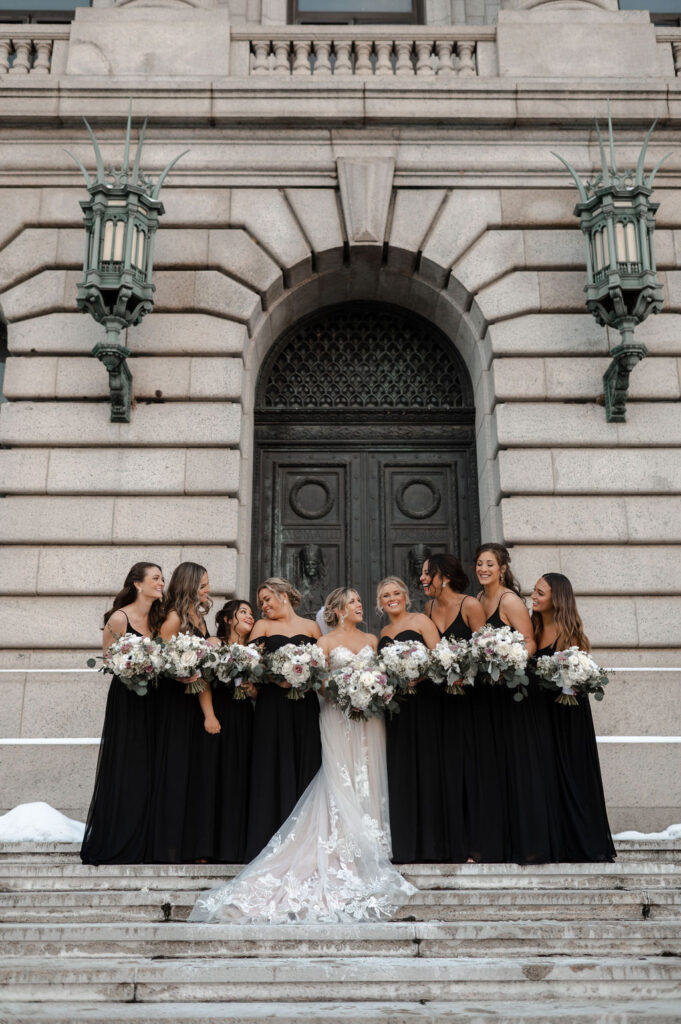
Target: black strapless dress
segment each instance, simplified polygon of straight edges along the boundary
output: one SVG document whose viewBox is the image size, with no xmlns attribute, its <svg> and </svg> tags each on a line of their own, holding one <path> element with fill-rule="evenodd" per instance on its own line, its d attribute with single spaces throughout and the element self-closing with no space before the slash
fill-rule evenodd
<svg viewBox="0 0 681 1024">
<path fill-rule="evenodd" d="M 245 858 L 249 862 L 261 851 L 288 816 L 321 766 L 321 743 L 319 725 L 319 697 L 311 690 L 300 700 L 289 700 L 287 689 L 270 682 L 260 686 L 254 714 L 250 797 Z M 272 652 L 289 643 L 302 644 L 317 642 L 312 638 L 301 634 L 290 637 L 275 635 L 263 638 L 265 651 Z"/>
<path fill-rule="evenodd" d="M 401 698 L 399 714 L 386 717 L 386 746 L 392 850 L 392 860 L 396 863 L 440 862 L 448 860 L 447 827 L 444 791 L 444 770 L 442 720 L 443 689 L 427 678 L 419 683 L 415 691 Z M 417 640 L 423 642 L 423 636 L 415 630 L 403 630 L 395 638 L 381 637 L 378 646 L 378 653 L 395 641 Z"/>
<path fill-rule="evenodd" d="M 508 825 L 505 792 L 506 787 L 504 757 L 496 723 L 490 689 L 479 683 L 467 688 L 463 696 L 444 695 L 442 720 L 445 756 L 445 783 L 449 844 L 449 861 L 461 862 L 471 858 L 477 862 L 496 863 L 506 860 Z M 453 639 L 470 639 L 472 631 L 462 616 L 464 599 L 454 620 L 441 635 Z"/>
<path fill-rule="evenodd" d="M 190 790 L 190 773 L 198 736 L 201 731 L 210 741 L 219 739 L 204 732 L 203 715 L 196 695 L 187 693 L 185 684 L 173 678 L 160 676 L 157 694 L 158 721 L 152 804 L 147 861 L 157 863 L 181 863 L 211 856 L 210 838 L 212 831 L 204 825 L 215 811 L 212 805 L 212 787 L 194 783 Z M 193 627 L 194 635 L 205 636 L 197 627 Z"/>
<path fill-rule="evenodd" d="M 513 692 L 505 686 L 482 686 L 492 700 L 499 745 L 504 755 L 508 825 L 508 844 L 506 860 L 520 864 L 560 862 L 563 843 L 559 805 L 555 746 L 546 702 L 537 682 L 530 677 L 527 698 L 520 702 L 513 700 Z M 488 624 L 497 628 L 504 626 L 498 607 L 487 620 Z"/>
<path fill-rule="evenodd" d="M 156 690 L 151 687 L 143 698 L 130 691 L 118 677 L 114 675 L 109 688 L 93 794 L 88 814 L 84 838 L 80 853 L 82 862 L 86 864 L 118 863 L 123 864 L 143 863 L 145 857 L 152 786 L 157 698 Z M 142 635 L 128 624 L 127 633 Z"/>
<path fill-rule="evenodd" d="M 557 781 L 563 843 L 560 859 L 567 862 L 610 862 L 616 857 L 608 820 L 589 696 L 580 695 L 576 707 L 556 704 L 556 694 L 544 689 L 540 694 L 546 705 L 554 742 L 558 776 Z M 554 654 L 557 647 L 553 644 L 537 651 L 535 657 Z"/>
</svg>

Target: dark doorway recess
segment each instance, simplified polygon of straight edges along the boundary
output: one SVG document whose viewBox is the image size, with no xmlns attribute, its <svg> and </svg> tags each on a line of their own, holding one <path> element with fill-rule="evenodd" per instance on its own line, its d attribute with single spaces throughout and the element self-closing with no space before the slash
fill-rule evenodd
<svg viewBox="0 0 681 1024">
<path fill-rule="evenodd" d="M 253 588 L 269 575 L 283 575 L 303 591 L 303 614 L 315 614 L 325 594 L 338 585 L 355 585 L 363 599 L 368 627 L 375 631 L 380 621 L 374 608 L 376 584 L 386 575 L 400 575 L 409 585 L 415 607 L 423 607 L 417 580 L 424 555 L 451 549 L 468 565 L 479 536 L 473 394 L 467 368 L 449 340 L 429 322 L 398 307 L 369 302 L 354 302 L 326 308 L 298 322 L 273 346 L 261 369 L 256 390 L 254 511 L 252 549 Z"/>
</svg>

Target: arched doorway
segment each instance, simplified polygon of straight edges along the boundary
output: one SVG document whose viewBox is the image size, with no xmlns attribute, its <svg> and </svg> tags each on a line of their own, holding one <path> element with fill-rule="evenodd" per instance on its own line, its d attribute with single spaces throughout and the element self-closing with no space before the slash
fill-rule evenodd
<svg viewBox="0 0 681 1024">
<path fill-rule="evenodd" d="M 373 605 L 376 583 L 387 574 L 404 577 L 419 608 L 418 576 L 424 555 L 451 549 L 468 565 L 479 534 L 473 395 L 468 371 L 450 341 L 429 322 L 396 306 L 370 302 L 353 302 L 323 309 L 298 322 L 274 344 L 262 366 L 256 387 L 253 546 L 253 585 L 270 575 L 284 575 L 303 591 L 303 614 L 314 614 L 328 590 L 347 583 L 361 590 L 369 628 L 375 630 L 379 621 Z"/>
</svg>

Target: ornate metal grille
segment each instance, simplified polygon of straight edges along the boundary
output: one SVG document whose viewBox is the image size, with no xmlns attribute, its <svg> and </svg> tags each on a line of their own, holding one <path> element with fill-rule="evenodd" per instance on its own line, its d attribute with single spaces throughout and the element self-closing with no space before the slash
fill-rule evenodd
<svg viewBox="0 0 681 1024">
<path fill-rule="evenodd" d="M 471 387 L 467 371 L 458 354 L 444 336 L 427 322 L 395 308 L 366 303 L 329 308 L 300 324 L 275 347 L 262 369 L 257 393 L 257 409 L 261 412 L 393 411 L 398 412 L 431 410 L 441 412 L 470 410 L 473 406 Z"/>
</svg>

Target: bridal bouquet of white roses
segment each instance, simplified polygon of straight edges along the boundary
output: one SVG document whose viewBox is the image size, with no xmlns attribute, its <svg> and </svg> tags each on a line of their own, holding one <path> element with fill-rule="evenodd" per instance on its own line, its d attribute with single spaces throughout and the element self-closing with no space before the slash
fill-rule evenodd
<svg viewBox="0 0 681 1024">
<path fill-rule="evenodd" d="M 426 675 L 430 661 L 430 653 L 427 647 L 420 641 L 394 641 L 382 649 L 380 657 L 393 688 L 400 693 L 415 693 L 414 684 L 420 679 Z"/>
<path fill-rule="evenodd" d="M 475 676 L 471 677 L 467 674 L 470 657 L 470 646 L 467 640 L 443 637 L 430 653 L 430 662 L 429 675 L 432 680 L 439 684 L 446 682 L 446 693 L 453 695 L 464 695 L 464 685 L 473 685 Z"/>
<path fill-rule="evenodd" d="M 318 690 L 326 680 L 328 673 L 324 652 L 315 644 L 298 645 L 291 643 L 284 646 L 266 656 L 266 664 L 271 675 L 280 678 L 289 683 L 288 698 L 294 700 L 301 699 L 309 689 Z"/>
<path fill-rule="evenodd" d="M 528 659 L 528 654 L 522 634 L 506 626 L 497 628 L 487 625 L 474 633 L 469 642 L 470 656 L 466 674 L 466 682 L 479 677 L 484 681 L 494 685 L 504 685 L 514 690 L 513 699 L 520 702 L 527 695 L 528 678 L 525 671 Z"/>
<path fill-rule="evenodd" d="M 341 667 L 330 673 L 326 685 L 326 693 L 349 718 L 358 720 L 384 714 L 387 709 L 393 713 L 399 712 L 399 706 L 395 698 L 395 692 L 384 666 L 373 654 L 368 658 L 360 653 Z"/>
<path fill-rule="evenodd" d="M 118 676 L 127 688 L 141 696 L 146 695 L 149 685 L 156 685 L 157 677 L 163 666 L 163 658 L 160 642 L 147 637 L 129 633 L 117 637 L 102 657 L 102 665 L 98 671 Z M 97 660 L 93 658 L 88 660 L 88 666 L 94 668 Z"/>
<path fill-rule="evenodd" d="M 162 674 L 169 676 L 180 681 L 185 680 L 201 672 L 203 664 L 212 660 L 214 648 L 207 640 L 189 633 L 181 633 L 164 642 L 162 646 L 162 655 L 163 659 Z M 201 677 L 186 684 L 186 693 L 195 694 L 203 692 L 206 688 L 206 684 Z"/>
<path fill-rule="evenodd" d="M 566 705 L 578 705 L 577 695 L 593 693 L 595 700 L 602 700 L 604 695 L 603 687 L 609 682 L 608 677 L 589 654 L 576 646 L 572 646 L 568 649 L 538 658 L 535 665 L 535 671 L 544 686 L 549 689 L 562 690 L 555 702 Z"/>
<path fill-rule="evenodd" d="M 238 700 L 247 699 L 243 687 L 244 683 L 257 683 L 262 680 L 265 670 L 262 653 L 255 647 L 234 643 L 212 648 L 211 653 L 202 663 L 201 672 L 203 678 L 214 686 L 218 683 L 233 687 L 233 699 Z"/>
</svg>

